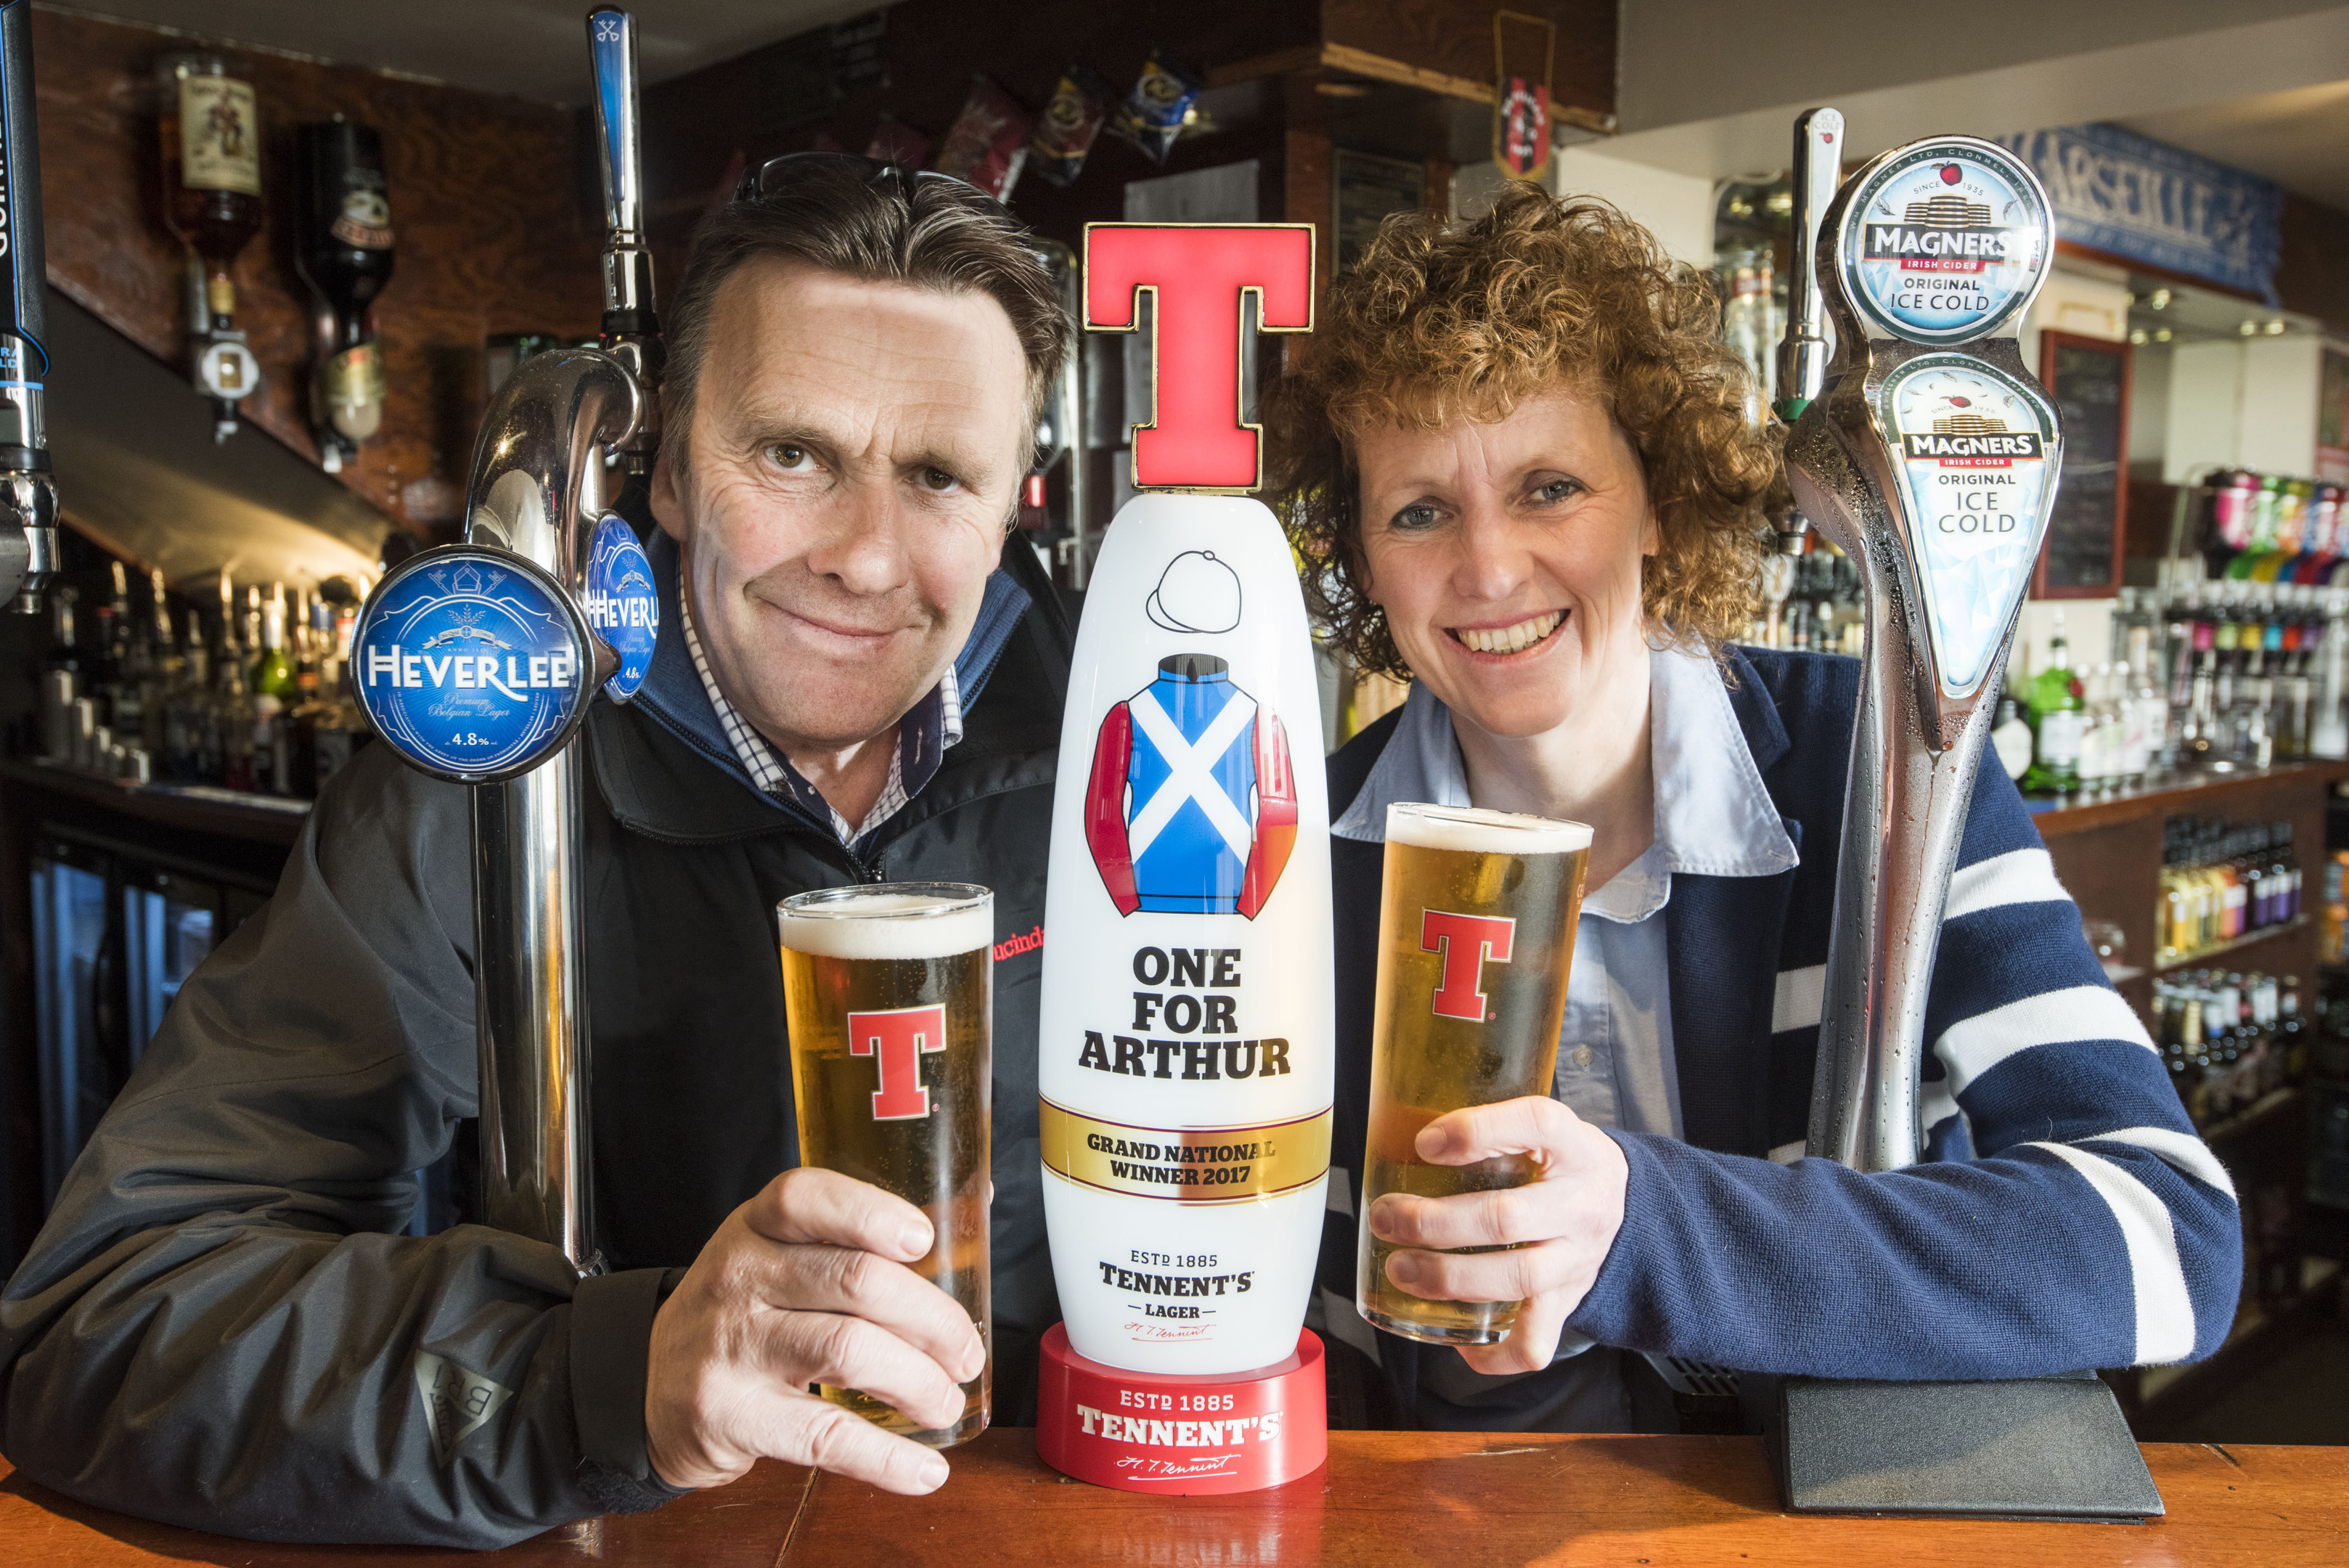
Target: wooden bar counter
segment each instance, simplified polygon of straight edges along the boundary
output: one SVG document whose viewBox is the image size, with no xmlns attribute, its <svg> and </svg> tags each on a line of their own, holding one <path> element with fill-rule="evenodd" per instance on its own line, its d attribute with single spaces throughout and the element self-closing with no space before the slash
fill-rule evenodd
<svg viewBox="0 0 2349 1568">
<path fill-rule="evenodd" d="M 1760 1438 L 1338 1432 L 1326 1470 L 1277 1490 L 1227 1498 L 1143 1498 L 1065 1480 L 1036 1459 L 1030 1431 L 999 1428 L 953 1454 L 954 1478 L 931 1497 L 907 1500 L 787 1466 L 763 1465 L 737 1485 L 695 1495 L 651 1514 L 583 1521 L 509 1549 L 498 1561 L 669 1565 L 684 1568 L 829 1568 L 837 1564 L 1139 1564 L 1208 1568 L 1264 1564 L 1589 1564 L 1725 1565 L 1962 1564 L 1966 1568 L 2177 1564 L 2278 1568 L 2349 1563 L 2349 1449 L 2151 1445 L 2144 1450 L 2169 1513 L 2147 1526 L 1795 1517 L 1782 1512 Z M 82 1568 L 197 1563 L 270 1568 L 344 1561 L 478 1563 L 478 1555 L 397 1549 L 295 1547 L 239 1542 L 84 1508 L 8 1472 L 0 1461 L 0 1563 Z"/>
</svg>

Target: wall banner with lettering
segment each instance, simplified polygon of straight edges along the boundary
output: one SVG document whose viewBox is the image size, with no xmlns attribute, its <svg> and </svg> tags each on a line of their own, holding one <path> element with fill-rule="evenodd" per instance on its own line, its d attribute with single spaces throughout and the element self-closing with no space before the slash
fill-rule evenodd
<svg viewBox="0 0 2349 1568">
<path fill-rule="evenodd" d="M 2059 237 L 2115 255 L 2260 296 L 2275 305 L 2272 281 L 2279 257 L 2282 188 L 2265 179 L 2103 122 L 2009 136 L 2004 142 L 2031 163 L 2052 200 Z"/>
</svg>

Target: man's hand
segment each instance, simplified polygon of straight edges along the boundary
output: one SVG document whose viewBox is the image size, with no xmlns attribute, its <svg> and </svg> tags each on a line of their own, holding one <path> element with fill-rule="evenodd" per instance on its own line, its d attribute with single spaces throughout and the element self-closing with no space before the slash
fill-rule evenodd
<svg viewBox="0 0 2349 1568">
<path fill-rule="evenodd" d="M 932 1249 L 934 1228 L 918 1208 L 866 1183 L 830 1171 L 805 1168 L 784 1173 L 728 1218 L 656 1316 L 645 1397 L 648 1455 L 656 1474 L 673 1487 L 699 1489 L 731 1482 L 762 1456 L 826 1469 L 906 1495 L 931 1492 L 947 1480 L 948 1466 L 938 1454 L 805 1392 L 812 1382 L 858 1389 L 899 1409 L 928 1428 L 950 1426 L 964 1411 L 958 1384 L 978 1376 L 985 1354 L 976 1325 L 952 1298 L 906 1268 Z"/>
<path fill-rule="evenodd" d="M 1374 1236 L 1409 1249 L 1512 1246 L 1514 1251 L 1463 1254 L 1412 1250 L 1390 1254 L 1388 1278 L 1408 1294 L 1435 1300 L 1525 1303 L 1511 1332 L 1501 1343 L 1460 1351 L 1472 1368 L 1485 1374 L 1527 1372 L 1550 1364 L 1568 1316 L 1587 1293 L 1609 1251 L 1623 1218 L 1629 1167 L 1617 1143 L 1554 1099 L 1527 1097 L 1452 1112 L 1429 1123 L 1416 1135 L 1416 1154 L 1429 1164 L 1459 1166 L 1509 1155 L 1529 1155 L 1539 1168 L 1534 1180 L 1516 1188 L 1432 1199 L 1395 1193 L 1381 1196 L 1366 1216 Z"/>
</svg>

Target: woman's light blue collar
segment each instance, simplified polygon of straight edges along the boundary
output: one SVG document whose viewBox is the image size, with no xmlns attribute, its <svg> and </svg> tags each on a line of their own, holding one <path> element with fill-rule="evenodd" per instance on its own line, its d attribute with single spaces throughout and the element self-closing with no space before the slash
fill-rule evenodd
<svg viewBox="0 0 2349 1568">
<path fill-rule="evenodd" d="M 1585 911 L 1625 923 L 1645 919 L 1667 903 L 1672 873 L 1724 877 L 1774 877 L 1795 867 L 1799 858 L 1751 753 L 1717 666 L 1706 653 L 1666 649 L 1651 655 L 1651 760 L 1655 781 L 1656 836 L 1651 849 L 1585 898 Z M 1473 805 L 1449 709 L 1423 683 L 1415 682 L 1390 742 L 1353 802 L 1332 826 L 1333 834 L 1358 841 L 1382 843 L 1388 805 L 1413 801 L 1458 806 Z"/>
</svg>

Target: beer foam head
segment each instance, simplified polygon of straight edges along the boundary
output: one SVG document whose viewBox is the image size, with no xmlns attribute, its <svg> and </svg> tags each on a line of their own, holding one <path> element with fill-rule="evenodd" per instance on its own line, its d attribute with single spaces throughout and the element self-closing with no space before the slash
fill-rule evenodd
<svg viewBox="0 0 2349 1568">
<path fill-rule="evenodd" d="M 992 898 L 987 889 L 958 885 L 922 884 L 882 885 L 865 888 L 833 889 L 787 899 L 777 907 L 781 946 L 812 956 L 864 960 L 914 960 L 953 956 L 988 947 L 993 940 Z"/>
<path fill-rule="evenodd" d="M 1442 850 L 1517 855 L 1567 854 L 1589 848 L 1593 829 L 1580 823 L 1475 807 L 1454 807 L 1416 803 L 1392 803 L 1388 809 L 1386 842 Z"/>
</svg>

